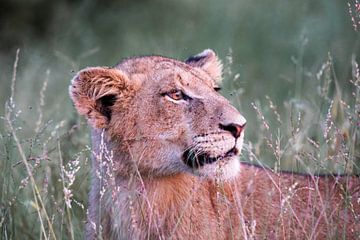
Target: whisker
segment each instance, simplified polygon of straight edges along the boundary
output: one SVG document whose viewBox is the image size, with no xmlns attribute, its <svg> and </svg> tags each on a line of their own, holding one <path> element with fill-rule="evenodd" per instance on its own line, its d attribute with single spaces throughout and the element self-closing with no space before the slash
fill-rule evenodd
<svg viewBox="0 0 360 240">
<path fill-rule="evenodd" d="M 219 135 L 221 134 L 222 136 L 223 132 L 217 131 L 213 131 L 215 132 L 210 132 L 202 134 L 195 135 L 193 138 L 194 139 L 208 136 L 213 135 Z"/>
</svg>

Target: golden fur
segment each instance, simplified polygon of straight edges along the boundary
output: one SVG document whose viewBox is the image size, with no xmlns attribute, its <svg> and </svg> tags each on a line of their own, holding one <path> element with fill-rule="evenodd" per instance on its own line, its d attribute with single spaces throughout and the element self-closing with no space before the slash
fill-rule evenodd
<svg viewBox="0 0 360 240">
<path fill-rule="evenodd" d="M 92 128 L 93 167 L 88 219 L 86 233 L 87 239 L 286 239 L 339 239 L 344 237 L 355 239 L 360 237 L 360 181 L 358 176 L 333 177 L 329 176 L 321 177 L 279 173 L 253 166 L 239 163 L 238 156 L 243 143 L 245 119 L 228 101 L 215 91 L 221 78 L 222 65 L 212 50 L 206 50 L 184 62 L 159 56 L 141 57 L 126 59 L 113 68 L 101 67 L 86 68 L 75 76 L 70 87 L 70 95 L 78 112 L 86 116 Z"/>
</svg>

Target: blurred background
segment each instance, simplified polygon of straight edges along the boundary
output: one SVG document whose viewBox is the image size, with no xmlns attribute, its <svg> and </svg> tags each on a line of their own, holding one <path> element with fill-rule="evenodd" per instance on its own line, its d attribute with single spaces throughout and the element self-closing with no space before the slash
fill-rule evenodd
<svg viewBox="0 0 360 240">
<path fill-rule="evenodd" d="M 358 173 L 359 155 L 359 79 L 357 63 L 360 50 L 360 35 L 355 29 L 359 14 L 355 1 L 304 0 L 298 1 L 276 0 L 271 1 L 229 0 L 145 0 L 101 1 L 77 0 L 0 0 L 0 116 L 8 116 L 16 128 L 12 130 L 4 117 L 0 126 L 1 138 L 2 177 L 1 213 L 5 223 L 1 224 L 2 237 L 19 229 L 31 239 L 38 230 L 26 221 L 14 221 L 25 217 L 29 209 L 31 196 L 28 184 L 22 182 L 26 177 L 12 133 L 16 131 L 26 154 L 31 161 L 36 179 L 45 188 L 48 208 L 61 213 L 65 206 L 62 186 L 55 185 L 62 175 L 62 166 L 74 167 L 72 161 L 80 158 L 82 168 L 76 172 L 76 182 L 67 187 L 75 188 L 74 198 L 78 203 L 73 206 L 72 219 L 64 223 L 69 231 L 61 229 L 55 234 L 74 237 L 71 233 L 72 225 L 76 229 L 81 229 L 85 218 L 88 186 L 88 177 L 89 135 L 85 120 L 77 115 L 68 96 L 69 81 L 77 71 L 87 66 L 114 65 L 123 58 L 138 55 L 164 55 L 182 60 L 207 48 L 213 48 L 224 62 L 224 78 L 222 94 L 232 101 L 248 120 L 246 135 L 247 143 L 241 160 L 297 172 L 321 172 Z M 8 106 L 17 48 L 19 50 L 14 97 L 14 106 Z M 28 210 L 17 211 L 19 205 Z M 29 216 L 36 218 L 36 213 Z"/>
<path fill-rule="evenodd" d="M 224 1 L 210 0 L 183 1 L 167 0 L 108 1 L 66 0 L 49 1 L 43 0 L 2 0 L 0 10 L 0 34 L 1 98 L 2 102 L 9 97 L 9 88 L 16 48 L 20 48 L 19 75 L 18 89 L 23 89 L 17 96 L 18 103 L 32 103 L 44 80 L 47 70 L 50 70 L 48 91 L 46 95 L 46 106 L 52 110 L 51 115 L 68 114 L 73 111 L 69 103 L 67 92 L 69 81 L 77 70 L 86 66 L 113 65 L 123 58 L 135 55 L 158 54 L 183 59 L 206 48 L 213 48 L 225 62 L 228 55 L 232 56 L 232 72 L 239 75 L 236 88 L 243 88 L 242 107 L 247 108 L 254 99 L 262 99 L 268 94 L 279 106 L 286 98 L 295 96 L 295 90 L 306 97 L 306 83 L 297 90 L 294 84 L 299 77 L 303 81 L 307 72 L 317 72 L 327 60 L 330 52 L 335 64 L 336 75 L 343 87 L 349 87 L 348 80 L 351 75 L 351 56 L 359 51 L 359 35 L 353 28 L 346 1 L 309 0 L 293 1 L 276 0 L 272 1 L 228 0 Z"/>
</svg>

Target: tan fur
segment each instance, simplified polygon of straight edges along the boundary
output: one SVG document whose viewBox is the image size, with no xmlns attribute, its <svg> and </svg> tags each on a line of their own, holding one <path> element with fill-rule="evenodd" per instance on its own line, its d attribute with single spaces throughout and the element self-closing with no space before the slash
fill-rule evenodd
<svg viewBox="0 0 360 240">
<path fill-rule="evenodd" d="M 107 239 L 342 239 L 360 239 L 360 181 L 358 176 L 331 177 L 319 177 L 280 173 L 245 164 L 240 164 L 237 157 L 228 154 L 232 149 L 237 156 L 242 147 L 244 132 L 237 136 L 232 128 L 220 126 L 244 126 L 245 120 L 231 104 L 214 90 L 221 79 L 222 64 L 212 50 L 207 50 L 185 62 L 157 56 L 131 58 L 123 61 L 113 68 L 96 67 L 83 69 L 74 78 L 70 87 L 70 95 L 79 113 L 86 116 L 92 128 L 93 168 L 86 235 L 88 239 L 102 238 Z M 215 157 L 216 162 L 193 167 L 186 164 L 185 151 L 192 148 L 198 156 Z M 170 94 L 179 89 L 192 99 L 177 99 Z"/>
</svg>

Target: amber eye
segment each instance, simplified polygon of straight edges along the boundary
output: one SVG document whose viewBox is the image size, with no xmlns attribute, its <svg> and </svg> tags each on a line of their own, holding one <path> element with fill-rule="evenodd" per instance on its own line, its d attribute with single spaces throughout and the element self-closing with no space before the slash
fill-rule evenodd
<svg viewBox="0 0 360 240">
<path fill-rule="evenodd" d="M 173 90 L 175 91 L 167 92 L 169 93 L 165 94 L 174 100 L 178 100 L 177 101 L 185 99 L 184 98 L 184 93 L 183 95 L 182 91 L 178 90 Z"/>
</svg>

